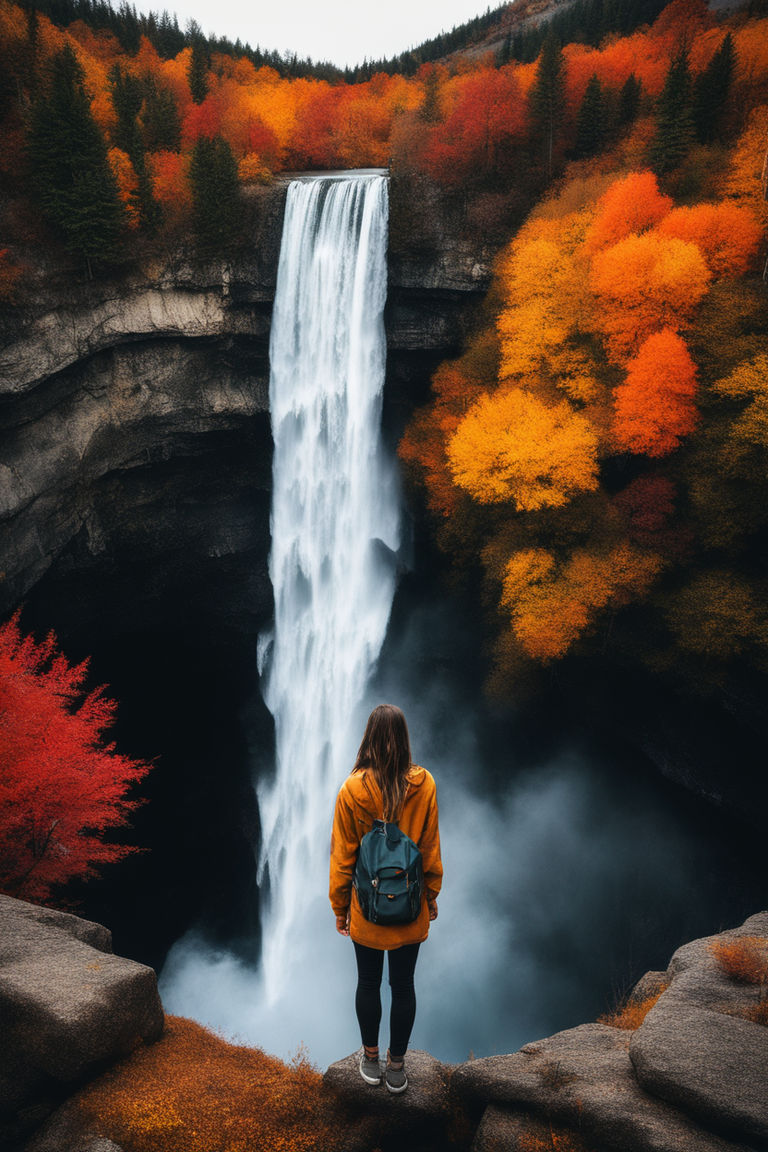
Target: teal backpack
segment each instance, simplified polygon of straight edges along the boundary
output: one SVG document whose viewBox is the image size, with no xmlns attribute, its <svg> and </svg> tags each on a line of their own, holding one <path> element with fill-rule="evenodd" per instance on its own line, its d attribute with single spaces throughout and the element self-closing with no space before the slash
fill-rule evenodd
<svg viewBox="0 0 768 1152">
<path fill-rule="evenodd" d="M 420 911 L 424 886 L 422 854 L 416 844 L 396 824 L 375 819 L 371 830 L 361 840 L 353 881 L 364 917 L 371 922 L 384 925 L 404 924 L 416 920 Z"/>
</svg>

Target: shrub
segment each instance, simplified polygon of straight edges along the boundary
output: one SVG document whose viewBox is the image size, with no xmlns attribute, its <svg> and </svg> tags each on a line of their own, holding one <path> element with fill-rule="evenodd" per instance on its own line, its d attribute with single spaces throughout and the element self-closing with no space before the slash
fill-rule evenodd
<svg viewBox="0 0 768 1152">
<path fill-rule="evenodd" d="M 742 983 L 755 984 L 768 984 L 768 940 L 755 936 L 746 936 L 727 940 L 716 939 L 709 946 L 711 952 L 722 969 L 733 979 Z"/>
<path fill-rule="evenodd" d="M 647 1014 L 656 1003 L 669 984 L 664 984 L 658 991 L 640 1000 L 635 1000 L 631 995 L 618 1005 L 610 1012 L 598 1016 L 598 1022 L 615 1027 L 630 1030 L 635 1030 L 641 1025 Z"/>
</svg>

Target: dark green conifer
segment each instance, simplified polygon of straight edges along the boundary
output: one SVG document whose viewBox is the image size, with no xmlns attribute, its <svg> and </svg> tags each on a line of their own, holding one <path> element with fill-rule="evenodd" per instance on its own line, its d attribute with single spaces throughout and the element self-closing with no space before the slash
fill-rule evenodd
<svg viewBox="0 0 768 1152">
<path fill-rule="evenodd" d="M 427 74 L 424 84 L 424 99 L 419 111 L 419 118 L 428 123 L 437 123 L 440 119 L 439 92 L 439 79 L 436 71 L 433 67 Z"/>
<path fill-rule="evenodd" d="M 633 71 L 622 86 L 619 94 L 618 117 L 618 123 L 621 128 L 634 123 L 639 113 L 642 90 L 642 84 Z"/>
<path fill-rule="evenodd" d="M 83 88 L 83 73 L 71 45 L 67 45 L 52 58 L 50 88 L 38 96 L 31 109 L 28 139 L 28 150 L 33 190 L 47 220 L 60 235 L 68 250 L 84 257 L 90 278 L 94 263 L 115 257 L 125 217 L 116 182 L 108 162 L 106 143 L 92 115 L 89 100 Z"/>
<path fill-rule="evenodd" d="M 151 75 L 145 79 L 143 108 L 141 114 L 141 126 L 144 145 L 147 151 L 177 151 L 180 146 L 181 131 L 180 118 L 174 93 L 168 88 L 159 85 Z"/>
<path fill-rule="evenodd" d="M 500 67 L 509 63 L 512 58 L 512 35 L 510 31 L 504 39 L 500 48 L 498 49 L 496 57 L 496 64 Z"/>
<path fill-rule="evenodd" d="M 214 257 L 231 246 L 239 230 L 241 206 L 236 162 L 228 142 L 219 136 L 211 138 L 200 137 L 194 147 L 189 170 L 193 201 L 193 216 L 199 251 L 206 258 Z"/>
<path fill-rule="evenodd" d="M 188 80 L 193 101 L 199 104 L 203 102 L 208 92 L 208 82 L 209 54 L 207 42 L 199 25 L 193 19 L 188 26 L 188 35 L 191 40 L 192 51 L 188 71 Z"/>
<path fill-rule="evenodd" d="M 606 142 L 608 133 L 606 98 L 598 77 L 594 72 L 588 83 L 578 112 L 576 137 L 574 147 L 574 156 L 581 158 L 594 155 L 602 149 Z"/>
<path fill-rule="evenodd" d="M 676 169 L 686 157 L 695 139 L 695 132 L 692 102 L 692 81 L 687 47 L 681 47 L 671 62 L 657 106 L 656 115 L 656 133 L 651 146 L 650 158 L 653 169 L 660 175 L 664 175 Z"/>
<path fill-rule="evenodd" d="M 565 64 L 559 41 L 550 29 L 542 44 L 536 74 L 529 100 L 530 113 L 534 135 L 541 143 L 547 180 L 553 176 L 555 145 L 561 127 L 565 104 Z"/>
<path fill-rule="evenodd" d="M 137 77 L 122 71 L 119 65 L 115 65 L 109 74 L 113 103 L 117 120 L 113 135 L 114 145 L 127 153 L 136 173 L 138 184 L 136 203 L 142 225 L 150 232 L 154 232 L 160 221 L 160 209 L 154 197 L 147 167 L 144 141 L 138 119 L 144 99 L 145 83 Z"/>
<path fill-rule="evenodd" d="M 704 143 L 710 143 L 719 137 L 724 112 L 731 88 L 736 62 L 735 51 L 730 31 L 701 74 L 697 77 L 694 87 L 694 97 L 693 112 L 697 138 Z"/>
</svg>

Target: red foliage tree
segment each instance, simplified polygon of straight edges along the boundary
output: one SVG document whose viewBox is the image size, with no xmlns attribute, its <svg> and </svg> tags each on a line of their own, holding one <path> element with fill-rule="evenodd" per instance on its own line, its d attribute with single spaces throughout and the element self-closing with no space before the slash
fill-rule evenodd
<svg viewBox="0 0 768 1152">
<path fill-rule="evenodd" d="M 508 171 L 514 159 L 513 141 L 523 135 L 526 126 L 525 105 L 518 80 L 512 69 L 484 69 L 465 78 L 456 106 L 445 122 L 436 124 L 431 132 L 424 159 L 425 166 L 431 175 L 440 182 L 454 185 Z"/>
<path fill-rule="evenodd" d="M 104 743 L 104 733 L 114 721 L 116 702 L 104 696 L 104 685 L 87 692 L 83 687 L 89 659 L 73 667 L 59 650 L 53 631 L 41 643 L 21 634 L 19 624 L 20 608 L 0 628 L 0 890 L 11 895 L 44 903 L 54 889 L 74 878 L 87 879 L 94 877 L 99 866 L 120 859 L 139 849 L 103 841 L 105 831 L 127 823 L 127 814 L 143 801 L 126 798 L 127 789 L 149 771 L 150 764 L 118 754 L 113 743 Z"/>
</svg>

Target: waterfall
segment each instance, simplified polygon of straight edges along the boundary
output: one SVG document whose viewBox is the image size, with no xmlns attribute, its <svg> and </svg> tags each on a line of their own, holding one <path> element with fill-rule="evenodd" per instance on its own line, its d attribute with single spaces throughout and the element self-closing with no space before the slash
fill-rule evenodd
<svg viewBox="0 0 768 1152">
<path fill-rule="evenodd" d="M 394 552 L 399 544 L 399 504 L 394 472 L 380 445 L 381 402 L 385 368 L 384 304 L 386 295 L 387 181 L 380 175 L 350 174 L 295 180 L 288 187 L 270 346 L 270 406 L 274 445 L 270 570 L 275 602 L 274 630 L 258 640 L 263 695 L 276 723 L 276 770 L 273 778 L 257 784 L 263 838 L 257 880 L 268 890 L 262 911 L 263 934 L 262 973 L 267 1002 L 276 1001 L 288 963 L 291 933 L 320 895 L 327 902 L 329 829 L 337 790 L 350 769 L 361 734 L 357 712 L 385 636 L 395 584 Z"/>
</svg>

